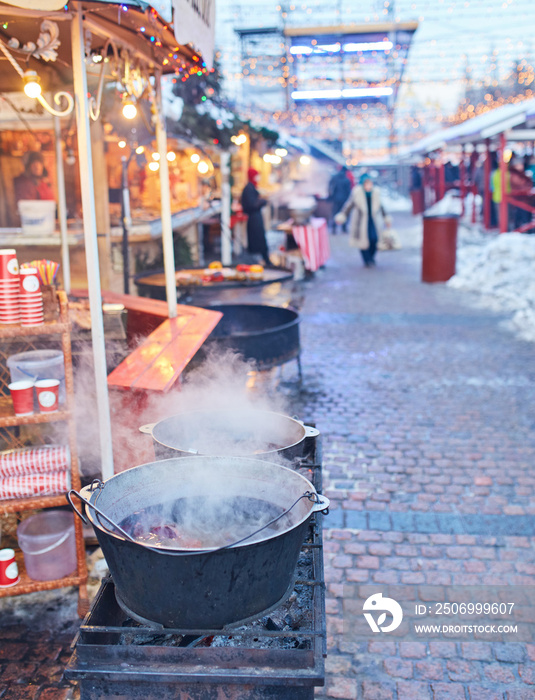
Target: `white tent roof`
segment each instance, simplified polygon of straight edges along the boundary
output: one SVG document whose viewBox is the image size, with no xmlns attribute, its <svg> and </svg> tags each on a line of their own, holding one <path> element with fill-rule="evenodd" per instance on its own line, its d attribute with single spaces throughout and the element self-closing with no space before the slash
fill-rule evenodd
<svg viewBox="0 0 535 700">
<path fill-rule="evenodd" d="M 403 158 L 426 153 L 449 146 L 480 142 L 505 132 L 508 140 L 515 140 L 533 139 L 534 135 L 527 136 L 523 133 L 515 133 L 514 129 L 518 127 L 525 129 L 535 128 L 535 99 L 532 99 L 513 104 L 508 104 L 477 116 L 451 127 L 430 134 L 408 148 L 401 156 Z"/>
</svg>

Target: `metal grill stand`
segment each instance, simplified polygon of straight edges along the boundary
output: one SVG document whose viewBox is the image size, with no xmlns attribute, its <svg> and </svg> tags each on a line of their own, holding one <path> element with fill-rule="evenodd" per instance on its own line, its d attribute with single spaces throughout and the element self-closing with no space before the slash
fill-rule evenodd
<svg viewBox="0 0 535 700">
<path fill-rule="evenodd" d="M 324 685 L 324 660 L 326 652 L 325 590 L 323 564 L 322 516 L 312 518 L 308 535 L 300 554 L 294 591 L 286 602 L 264 617 L 241 626 L 220 630 L 156 629 L 131 619 L 117 603 L 112 578 L 105 579 L 73 643 L 73 652 L 65 672 L 65 678 L 79 682 L 81 700 L 136 700 L 212 700 L 219 697 L 233 700 L 313 700 L 315 687 Z M 309 453 L 299 468 L 321 494 L 321 437 L 309 441 Z"/>
</svg>

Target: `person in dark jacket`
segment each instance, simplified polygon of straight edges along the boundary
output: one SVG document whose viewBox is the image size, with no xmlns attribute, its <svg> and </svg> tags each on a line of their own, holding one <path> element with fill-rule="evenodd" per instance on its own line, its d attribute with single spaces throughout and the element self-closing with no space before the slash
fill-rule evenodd
<svg viewBox="0 0 535 700">
<path fill-rule="evenodd" d="M 331 179 L 329 185 L 329 197 L 332 202 L 332 220 L 333 218 L 331 229 L 334 235 L 336 232 L 336 226 L 334 222 L 334 217 L 338 214 L 349 197 L 352 190 L 352 185 L 348 175 L 347 167 L 343 166 Z M 343 232 L 347 232 L 345 223 L 342 227 Z"/>
<path fill-rule="evenodd" d="M 16 200 L 55 200 L 53 192 L 45 178 L 47 174 L 45 169 L 43 156 L 40 152 L 32 151 L 28 156 L 25 171 L 13 180 Z"/>
<path fill-rule="evenodd" d="M 267 203 L 266 199 L 261 198 L 256 186 L 259 174 L 255 169 L 251 168 L 248 171 L 248 182 L 243 191 L 241 197 L 241 201 L 243 212 L 248 215 L 247 226 L 248 252 L 251 254 L 260 254 L 266 265 L 271 265 L 270 261 L 265 232 L 264 223 L 261 210 Z"/>
</svg>

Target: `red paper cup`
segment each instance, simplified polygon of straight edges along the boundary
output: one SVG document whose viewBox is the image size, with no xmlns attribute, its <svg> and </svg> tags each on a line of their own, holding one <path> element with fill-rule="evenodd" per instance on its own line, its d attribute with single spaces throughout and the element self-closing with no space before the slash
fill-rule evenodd
<svg viewBox="0 0 535 700">
<path fill-rule="evenodd" d="M 20 317 L 21 321 L 26 322 L 42 322 L 44 319 L 44 315 L 45 314 L 41 313 L 40 314 L 28 315 L 21 315 Z"/>
<path fill-rule="evenodd" d="M 18 568 L 15 559 L 15 550 L 8 548 L 0 550 L 0 587 L 3 588 L 12 586 L 19 582 L 20 578 L 19 577 Z"/>
<path fill-rule="evenodd" d="M 40 412 L 53 412 L 58 410 L 59 379 L 46 379 L 37 381 L 35 385 Z"/>
<path fill-rule="evenodd" d="M 20 271 L 21 293 L 25 294 L 27 293 L 34 294 L 40 292 L 40 285 L 39 278 L 37 274 L 37 270 L 34 268 L 28 268 Z"/>
<path fill-rule="evenodd" d="M 33 403 L 34 399 L 33 382 L 24 380 L 9 384 L 9 388 L 13 403 L 14 411 L 17 416 L 33 415 Z"/>
<path fill-rule="evenodd" d="M 0 249 L 0 279 L 7 280 L 18 278 L 19 270 L 15 249 Z"/>
<path fill-rule="evenodd" d="M 21 312 L 32 313 L 39 312 L 43 312 L 43 304 L 41 300 L 40 302 L 36 302 L 28 304 L 21 302 L 19 307 Z"/>
</svg>

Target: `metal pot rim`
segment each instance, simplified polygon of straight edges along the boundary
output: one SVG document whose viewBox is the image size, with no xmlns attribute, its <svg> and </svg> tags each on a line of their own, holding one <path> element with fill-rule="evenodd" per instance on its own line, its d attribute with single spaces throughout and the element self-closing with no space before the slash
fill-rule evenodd
<svg viewBox="0 0 535 700">
<path fill-rule="evenodd" d="M 303 423 L 296 419 L 281 413 L 260 409 L 240 409 L 238 412 L 248 413 L 254 411 L 257 413 L 262 413 L 283 418 L 299 426 L 302 430 L 302 436 L 294 442 L 286 445 L 282 445 L 276 449 L 259 452 L 253 453 L 258 456 L 263 455 L 267 456 L 276 454 L 281 450 L 289 449 L 296 446 L 301 443 L 306 436 L 306 429 Z M 176 450 L 180 452 L 188 453 L 188 449 L 182 449 L 176 446 L 170 445 L 154 436 L 154 431 L 158 426 L 179 416 L 189 416 L 193 414 L 212 413 L 229 413 L 216 409 L 195 409 L 197 410 L 186 411 L 169 416 L 153 424 L 150 433 L 153 439 L 162 446 L 172 450 Z M 215 455 L 209 455 L 199 452 L 197 456 L 217 456 Z M 247 458 L 247 455 L 236 455 Z"/>
<path fill-rule="evenodd" d="M 219 551 L 235 551 L 258 545 L 283 536 L 300 526 L 311 517 L 313 513 L 327 509 L 329 505 L 329 499 L 321 495 L 324 502 L 320 504 L 311 502 L 308 511 L 290 527 L 286 527 L 281 531 L 251 542 L 243 542 L 224 549 L 216 547 L 199 550 L 190 549 L 182 550 L 174 548 L 153 547 L 141 542 L 132 542 L 102 526 L 100 522 L 96 511 L 90 512 L 88 506 L 84 505 L 86 515 L 93 527 L 110 536 L 120 541 L 138 545 L 153 552 L 160 554 L 187 556 L 194 556 L 215 554 Z M 202 459 L 214 462 L 222 459 L 249 463 L 252 468 L 262 464 L 269 468 L 283 470 L 298 479 L 302 480 L 312 494 L 319 495 L 312 483 L 300 473 L 276 463 L 241 456 L 235 457 L 202 456 L 204 457 L 174 458 L 145 463 L 115 474 L 103 483 L 103 488 L 112 481 L 133 470 L 172 463 L 178 466 L 188 466 L 188 460 L 195 464 L 195 470 Z M 82 489 L 80 493 L 86 497 L 90 504 L 95 505 L 101 489 L 91 491 L 91 484 Z"/>
</svg>

